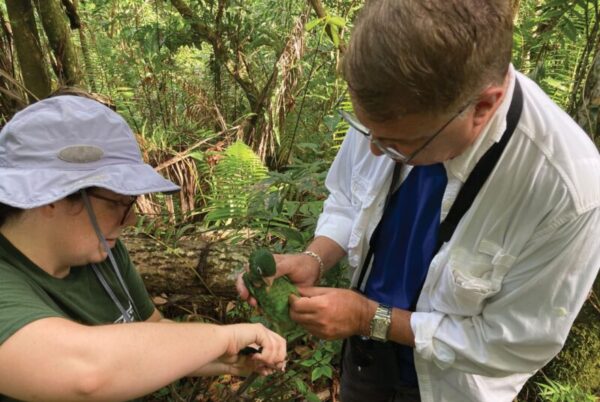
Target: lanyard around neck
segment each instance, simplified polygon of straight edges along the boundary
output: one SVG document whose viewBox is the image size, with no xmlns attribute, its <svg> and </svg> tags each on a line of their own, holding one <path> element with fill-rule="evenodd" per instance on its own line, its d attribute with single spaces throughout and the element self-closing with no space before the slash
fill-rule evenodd
<svg viewBox="0 0 600 402">
<path fill-rule="evenodd" d="M 81 193 L 85 208 L 98 238 L 108 255 L 109 260 L 119 284 L 128 300 L 133 311 L 141 318 L 136 308 L 134 301 L 122 276 L 112 252 L 108 244 L 99 227 L 98 223 L 87 194 L 85 190 L 81 190 Z M 122 315 L 124 322 L 133 322 L 134 318 L 124 306 L 121 303 L 108 283 L 103 272 L 99 268 L 96 264 L 92 264 L 92 267 L 98 279 L 107 293 Z"/>
</svg>

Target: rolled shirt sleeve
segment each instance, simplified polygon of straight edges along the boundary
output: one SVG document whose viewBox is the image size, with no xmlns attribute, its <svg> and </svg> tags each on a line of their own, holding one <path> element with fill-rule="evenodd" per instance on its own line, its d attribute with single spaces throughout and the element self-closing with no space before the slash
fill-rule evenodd
<svg viewBox="0 0 600 402">
<path fill-rule="evenodd" d="M 567 220 L 558 219 L 536 233 L 519 256 L 504 278 L 501 290 L 487 300 L 480 314 L 469 316 L 464 316 L 436 311 L 412 313 L 411 326 L 415 335 L 416 353 L 422 358 L 433 363 L 441 369 L 452 368 L 471 373 L 493 377 L 499 377 L 518 372 L 526 373 L 537 370 L 559 352 L 580 309 L 588 296 L 600 266 L 600 249 L 597 244 L 600 234 L 600 209 L 597 208 Z"/>
<path fill-rule="evenodd" d="M 347 252 L 349 240 L 356 215 L 356 211 L 352 203 L 351 183 L 352 163 L 352 159 L 354 151 L 354 140 L 351 129 L 347 134 L 334 161 L 331 166 L 326 179 L 325 184 L 329 192 L 329 196 L 324 203 L 323 211 L 318 220 L 315 236 L 324 236 L 333 240 Z"/>
</svg>

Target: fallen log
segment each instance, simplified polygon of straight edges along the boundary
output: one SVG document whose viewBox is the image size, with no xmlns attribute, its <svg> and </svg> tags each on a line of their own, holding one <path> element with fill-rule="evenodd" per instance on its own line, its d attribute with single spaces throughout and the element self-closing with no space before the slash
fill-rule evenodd
<svg viewBox="0 0 600 402">
<path fill-rule="evenodd" d="M 222 241 L 210 242 L 200 238 L 187 239 L 179 241 L 176 247 L 170 247 L 146 236 L 125 236 L 123 240 L 127 247 L 132 261 L 140 274 L 153 301 L 167 317 L 189 316 L 191 320 L 199 316 L 224 322 L 229 303 L 237 299 L 237 292 L 235 288 L 235 280 L 239 272 L 243 272 L 250 250 L 238 245 L 232 245 Z"/>
</svg>

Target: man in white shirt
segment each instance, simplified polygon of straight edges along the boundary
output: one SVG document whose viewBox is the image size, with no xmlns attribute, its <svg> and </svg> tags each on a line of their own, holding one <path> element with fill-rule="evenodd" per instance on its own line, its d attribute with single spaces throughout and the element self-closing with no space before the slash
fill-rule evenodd
<svg viewBox="0 0 600 402">
<path fill-rule="evenodd" d="M 586 134 L 531 81 L 511 67 L 512 14 L 507 0 L 383 0 L 367 1 L 353 31 L 343 67 L 356 116 L 344 114 L 351 127 L 325 181 L 330 192 L 313 241 L 303 254 L 278 256 L 278 275 L 286 274 L 301 287 L 302 297 L 292 302 L 291 316 L 315 335 L 328 339 L 345 339 L 341 393 L 342 401 L 421 401 L 450 402 L 476 401 L 511 402 L 529 377 L 558 353 L 600 269 L 600 155 Z M 313 287 L 320 275 L 346 255 L 353 271 L 352 290 Z M 445 224 L 454 209 L 469 191 L 473 194 L 464 214 L 459 213 L 456 227 Z M 469 183 L 477 176 L 485 178 L 479 186 Z M 248 292 L 240 285 L 240 296 L 248 299 Z"/>
</svg>

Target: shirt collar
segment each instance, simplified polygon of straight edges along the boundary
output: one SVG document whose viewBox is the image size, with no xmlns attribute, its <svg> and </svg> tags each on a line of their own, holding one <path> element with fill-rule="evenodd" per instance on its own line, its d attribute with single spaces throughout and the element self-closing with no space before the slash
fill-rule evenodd
<svg viewBox="0 0 600 402">
<path fill-rule="evenodd" d="M 509 80 L 505 97 L 493 116 L 489 121 L 473 144 L 458 156 L 444 163 L 448 174 L 457 178 L 464 183 L 480 158 L 487 152 L 492 145 L 500 140 L 506 128 L 506 118 L 511 101 L 515 83 L 515 70 L 511 63 L 508 70 Z"/>
</svg>

